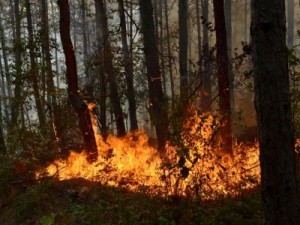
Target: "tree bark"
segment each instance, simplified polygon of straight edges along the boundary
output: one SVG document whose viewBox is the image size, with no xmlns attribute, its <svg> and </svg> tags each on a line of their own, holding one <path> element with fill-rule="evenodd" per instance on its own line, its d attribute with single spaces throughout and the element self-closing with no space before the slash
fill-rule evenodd
<svg viewBox="0 0 300 225">
<path fill-rule="evenodd" d="M 265 225 L 300 225 L 300 211 L 299 200 L 297 191 L 295 157 L 294 138 L 289 87 L 288 64 L 288 52 L 286 47 L 285 0 L 252 0 L 252 23 L 251 27 L 252 45 L 252 58 L 254 67 L 255 95 L 255 103 L 259 133 L 260 156 L 262 196 Z"/>
<path fill-rule="evenodd" d="M 12 128 L 16 128 L 18 124 L 18 120 L 20 113 L 22 102 L 21 98 L 22 82 L 22 77 L 21 79 L 22 74 L 21 67 L 22 69 L 21 48 L 21 28 L 20 15 L 19 4 L 19 0 L 14 0 L 14 4 L 15 24 L 15 36 L 14 43 L 15 67 L 16 69 L 15 74 L 15 78 L 14 82 L 15 86 L 14 91 L 14 97 L 12 102 L 11 117 L 11 124 Z"/>
<path fill-rule="evenodd" d="M 105 5 L 103 0 L 95 0 L 95 7 L 99 7 L 97 11 L 100 13 L 99 20 L 101 27 L 100 26 L 102 37 L 101 35 L 101 39 L 103 50 L 104 70 L 107 75 L 109 84 L 110 91 L 110 95 L 109 95 L 112 107 L 113 113 L 115 118 L 117 131 L 117 136 L 121 137 L 126 134 L 124 120 L 123 113 L 120 101 L 117 84 L 116 77 L 116 72 L 113 66 L 113 55 L 110 42 L 107 21 L 106 10 Z"/>
<path fill-rule="evenodd" d="M 184 109 L 187 102 L 188 92 L 188 81 L 187 60 L 188 40 L 188 34 L 187 13 L 187 0 L 179 0 L 179 60 L 180 80 L 180 98 Z"/>
<path fill-rule="evenodd" d="M 172 109 L 174 109 L 175 103 L 175 92 L 173 75 L 172 56 L 170 38 L 169 24 L 168 7 L 167 0 L 164 0 L 164 9 L 166 28 L 165 26 L 166 32 L 167 47 L 168 57 L 168 67 L 169 75 L 171 90 L 171 101 Z"/>
<path fill-rule="evenodd" d="M 203 57 L 203 71 L 201 78 L 202 85 L 201 88 L 201 108 L 203 112 L 211 112 L 212 108 L 211 107 L 212 94 L 211 75 L 211 65 L 212 63 L 211 54 L 209 50 L 209 46 L 208 27 L 208 15 L 209 13 L 208 0 L 201 0 L 202 6 L 203 24 L 207 25 L 203 27 Z"/>
<path fill-rule="evenodd" d="M 134 88 L 133 81 L 133 63 L 132 56 L 130 53 L 127 40 L 127 32 L 125 16 L 124 9 L 124 5 L 123 0 L 118 0 L 119 8 L 120 21 L 122 45 L 123 60 L 125 65 L 125 73 L 127 88 L 126 93 L 128 100 L 129 107 L 130 125 L 130 130 L 137 130 L 138 128 L 137 118 L 136 111 L 136 105 Z"/>
<path fill-rule="evenodd" d="M 220 136 L 222 140 L 222 147 L 223 151 L 227 153 L 232 154 L 232 142 L 231 119 L 231 111 L 230 96 L 229 73 L 228 66 L 229 62 L 228 59 L 227 46 L 226 29 L 225 25 L 224 4 L 224 0 L 213 0 L 214 11 L 215 25 L 216 32 L 217 66 L 218 86 L 219 102 L 219 106 L 220 114 L 222 118 L 222 126 L 220 130 Z"/>
<path fill-rule="evenodd" d="M 11 105 L 12 95 L 11 80 L 9 68 L 8 64 L 7 53 L 6 41 L 6 37 L 4 33 L 3 20 L 2 18 L 3 14 L 3 6 L 1 2 L 0 3 L 0 11 L 1 9 L 0 16 L 0 35 L 2 51 L 3 61 L 4 65 L 4 69 L 6 81 L 7 96 L 8 98 L 6 102 L 7 102 L 7 105 Z M 5 107 L 5 114 L 7 121 L 11 121 L 10 120 L 9 111 L 10 113 L 9 107 Z"/>
<path fill-rule="evenodd" d="M 288 0 L 287 3 L 288 8 L 287 11 L 288 16 L 287 23 L 287 45 L 290 50 L 294 45 L 294 7 L 295 5 L 294 0 Z"/>
<path fill-rule="evenodd" d="M 57 1 L 60 11 L 60 30 L 61 40 L 65 56 L 67 71 L 66 73 L 68 86 L 68 93 L 70 101 L 74 109 L 77 114 L 79 119 L 79 123 L 88 155 L 88 161 L 92 162 L 96 160 L 98 155 L 97 151 L 97 147 L 91 121 L 89 110 L 87 106 L 83 101 L 80 96 L 78 90 L 78 84 L 77 75 L 76 60 L 74 52 L 73 45 L 71 41 L 70 32 L 70 11 L 69 7 L 68 0 L 59 0 Z"/>
<path fill-rule="evenodd" d="M 149 97 L 149 107 L 150 115 L 151 119 L 155 126 L 157 138 L 158 138 L 158 149 L 164 153 L 166 140 L 167 140 L 168 126 L 167 102 L 164 96 L 162 89 L 161 74 L 160 76 L 157 42 L 155 35 L 153 17 L 153 9 L 152 5 L 151 0 L 139 0 L 141 18 L 143 39 L 144 47 L 145 61 L 147 70 L 147 74 Z"/>
</svg>

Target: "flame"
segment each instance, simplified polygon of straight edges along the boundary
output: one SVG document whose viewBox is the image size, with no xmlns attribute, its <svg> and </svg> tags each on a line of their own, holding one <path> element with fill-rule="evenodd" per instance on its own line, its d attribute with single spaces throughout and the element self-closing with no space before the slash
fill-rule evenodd
<svg viewBox="0 0 300 225">
<path fill-rule="evenodd" d="M 149 145 L 149 138 L 143 130 L 128 133 L 125 137 L 120 138 L 110 135 L 104 143 L 97 129 L 97 120 L 95 116 L 91 114 L 97 142 L 99 156 L 97 161 L 90 164 L 86 161 L 87 156 L 84 150 L 80 153 L 72 151 L 67 159 L 56 160 L 44 170 L 37 173 L 37 177 L 44 176 L 56 176 L 59 180 L 63 180 L 81 177 L 93 181 L 101 182 L 103 185 L 107 185 L 115 187 L 124 187 L 132 191 L 139 192 L 145 192 L 149 194 L 167 196 L 171 195 L 190 196 L 198 196 L 204 199 L 213 199 L 222 196 L 233 196 L 237 195 L 242 191 L 256 187 L 260 182 L 260 176 L 258 150 L 258 144 L 247 145 L 242 143 L 238 144 L 234 143 L 234 159 L 226 155 L 219 154 L 213 142 L 214 132 L 219 125 L 215 117 L 210 115 L 199 115 L 196 112 L 184 125 L 183 132 L 176 138 L 179 143 L 175 146 L 168 143 L 166 156 L 162 160 L 157 151 L 153 146 Z"/>
</svg>

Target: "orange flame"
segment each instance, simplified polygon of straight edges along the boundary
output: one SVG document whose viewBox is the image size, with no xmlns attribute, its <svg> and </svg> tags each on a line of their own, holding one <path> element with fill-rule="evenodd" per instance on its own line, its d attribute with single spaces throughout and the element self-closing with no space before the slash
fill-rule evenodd
<svg viewBox="0 0 300 225">
<path fill-rule="evenodd" d="M 234 157 L 233 159 L 225 155 L 220 155 L 214 148 L 210 141 L 215 129 L 218 124 L 215 120 L 213 116 L 208 115 L 204 116 L 195 114 L 184 126 L 186 129 L 181 134 L 180 138 L 182 140 L 178 146 L 167 145 L 167 156 L 162 161 L 156 149 L 148 144 L 149 138 L 143 130 L 128 133 L 125 137 L 119 138 L 109 135 L 105 143 L 97 131 L 97 121 L 95 117 L 92 117 L 93 126 L 95 130 L 99 156 L 96 162 L 89 164 L 86 159 L 86 152 L 79 153 L 71 151 L 69 157 L 65 160 L 57 160 L 47 167 L 44 171 L 40 171 L 36 176 L 43 176 L 45 173 L 50 176 L 56 176 L 61 180 L 81 177 L 93 181 L 101 182 L 102 184 L 117 187 L 124 187 L 132 191 L 143 191 L 149 194 L 166 196 L 170 195 L 193 196 L 199 196 L 203 199 L 213 199 L 221 196 L 236 195 L 240 193 L 240 191 L 253 188 L 260 183 L 260 176 L 258 156 L 258 145 L 256 144 L 249 146 L 242 144 L 235 144 L 234 149 Z"/>
</svg>

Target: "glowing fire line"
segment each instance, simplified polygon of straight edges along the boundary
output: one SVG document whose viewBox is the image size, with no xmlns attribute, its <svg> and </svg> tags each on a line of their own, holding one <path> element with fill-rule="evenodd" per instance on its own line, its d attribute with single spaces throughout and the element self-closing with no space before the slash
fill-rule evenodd
<svg viewBox="0 0 300 225">
<path fill-rule="evenodd" d="M 49 176 L 56 176 L 59 180 L 63 180 L 81 177 L 93 181 L 101 182 L 102 184 L 117 187 L 124 187 L 132 191 L 143 191 L 153 195 L 157 194 L 166 196 L 171 195 L 193 196 L 198 195 L 203 199 L 212 199 L 220 196 L 235 195 L 239 194 L 241 190 L 250 189 L 258 185 L 260 181 L 259 171 L 258 150 L 257 144 L 250 146 L 242 144 L 235 144 L 234 160 L 226 156 L 218 155 L 213 148 L 207 146 L 205 142 L 212 134 L 213 130 L 211 124 L 214 117 L 207 117 L 205 121 L 201 121 L 200 117 L 196 115 L 187 125 L 191 127 L 187 132 L 182 134 L 183 141 L 188 143 L 182 143 L 191 149 L 190 150 L 183 164 L 178 163 L 181 156 L 177 154 L 179 147 L 167 146 L 168 155 L 167 160 L 162 161 L 159 156 L 156 149 L 148 144 L 149 138 L 143 130 L 129 133 L 124 137 L 120 138 L 109 135 L 106 142 L 104 142 L 96 131 L 96 137 L 98 148 L 99 157 L 96 162 L 89 164 L 86 159 L 86 152 L 79 153 L 71 151 L 69 157 L 65 160 L 57 160 L 47 167 L 44 171 L 37 174 L 39 176 L 44 176 L 45 172 Z M 92 120 L 95 130 L 97 131 L 96 119 L 94 116 Z M 182 176 L 183 166 L 185 169 L 185 178 Z M 201 130 L 197 127 L 193 124 L 201 124 Z"/>
</svg>

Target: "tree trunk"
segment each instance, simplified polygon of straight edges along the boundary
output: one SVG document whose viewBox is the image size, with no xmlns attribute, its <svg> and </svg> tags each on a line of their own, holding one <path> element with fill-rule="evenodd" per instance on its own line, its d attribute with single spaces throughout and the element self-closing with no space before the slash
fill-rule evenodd
<svg viewBox="0 0 300 225">
<path fill-rule="evenodd" d="M 164 0 L 164 9 L 166 28 L 165 26 L 166 32 L 167 47 L 168 57 L 168 65 L 169 75 L 171 90 L 171 101 L 172 109 L 174 109 L 175 101 L 175 95 L 173 73 L 173 68 L 171 47 L 170 38 L 169 24 L 168 11 L 168 7 L 167 0 Z"/>
<path fill-rule="evenodd" d="M 287 25 L 287 45 L 290 50 L 294 45 L 294 0 L 288 0 L 287 3 L 288 8 L 287 11 L 288 16 Z"/>
<path fill-rule="evenodd" d="M 155 37 L 153 17 L 153 9 L 152 5 L 151 0 L 139 0 L 141 18 L 143 39 L 144 47 L 145 61 L 147 70 L 147 74 L 149 97 L 149 107 L 150 115 L 151 119 L 155 126 L 157 138 L 158 138 L 158 149 L 163 153 L 165 149 L 165 145 L 167 138 L 168 128 L 168 124 L 167 103 L 162 90 L 162 85 L 160 72 L 159 67 L 159 62 L 157 45 Z"/>
<path fill-rule="evenodd" d="M 98 7 L 97 11 L 100 13 L 99 20 L 100 18 L 101 32 L 102 36 L 101 38 L 103 50 L 104 68 L 106 74 L 107 74 L 110 90 L 110 99 L 116 123 L 117 135 L 120 137 L 126 134 L 124 121 L 123 112 L 121 106 L 118 90 L 116 78 L 116 72 L 113 66 L 113 55 L 110 42 L 107 21 L 106 10 L 105 5 L 103 0 L 96 1 L 95 2 L 95 7 Z"/>
<path fill-rule="evenodd" d="M 300 225 L 300 208 L 297 190 L 296 177 L 294 138 L 291 109 L 291 104 L 289 88 L 288 63 L 288 52 L 286 46 L 285 0 L 252 0 L 252 23 L 251 27 L 252 43 L 252 56 L 254 68 L 255 88 L 255 103 L 259 132 L 262 197 L 265 221 L 264 225 Z"/>
<path fill-rule="evenodd" d="M 57 1 L 60 11 L 60 30 L 61 40 L 65 56 L 67 71 L 66 73 L 68 86 L 68 93 L 70 101 L 73 107 L 79 118 L 79 123 L 88 155 L 88 161 L 92 162 L 96 160 L 98 155 L 96 143 L 92 126 L 91 121 L 89 110 L 87 106 L 83 101 L 79 95 L 78 88 L 76 61 L 73 46 L 70 35 L 70 11 L 69 7 L 68 0 L 59 0 Z"/>
<path fill-rule="evenodd" d="M 18 124 L 18 118 L 20 114 L 20 111 L 22 103 L 21 97 L 22 85 L 22 69 L 21 48 L 21 28 L 19 4 L 19 0 L 14 0 L 14 12 L 16 20 L 15 21 L 15 34 L 14 45 L 15 65 L 16 70 L 15 73 L 15 78 L 14 82 L 15 86 L 14 93 L 14 97 L 12 103 L 12 108 L 11 113 L 12 111 L 11 120 L 11 127 L 16 128 Z"/>
<path fill-rule="evenodd" d="M 188 99 L 188 83 L 187 64 L 187 60 L 188 40 L 188 34 L 187 13 L 187 0 L 179 0 L 179 60 L 180 80 L 180 98 L 184 109 Z"/>
<path fill-rule="evenodd" d="M 32 84 L 36 107 L 39 121 L 40 129 L 44 135 L 46 131 L 46 127 L 45 112 L 42 105 L 41 100 L 39 87 L 38 74 L 38 67 L 36 61 L 35 47 L 34 46 L 32 21 L 31 14 L 31 7 L 30 2 L 29 0 L 25 0 L 26 6 L 26 13 L 28 25 L 27 26 L 28 33 L 29 45 L 30 67 L 29 76 L 31 80 Z"/>
<path fill-rule="evenodd" d="M 211 112 L 212 109 L 211 104 L 212 97 L 211 76 L 211 65 L 212 63 L 211 54 L 209 50 L 209 46 L 208 27 L 208 15 L 209 9 L 208 4 L 208 0 L 201 0 L 202 5 L 202 9 L 203 21 L 206 26 L 203 27 L 203 57 L 203 72 L 201 78 L 202 85 L 201 88 L 201 106 L 202 112 Z"/>
<path fill-rule="evenodd" d="M 219 106 L 220 114 L 222 118 L 222 126 L 220 130 L 220 136 L 222 140 L 222 150 L 227 153 L 232 154 L 232 142 L 231 119 L 231 113 L 230 94 L 229 77 L 228 62 L 227 43 L 225 22 L 224 7 L 224 0 L 213 0 L 214 11 L 215 25 L 216 32 L 217 66 L 218 86 L 219 102 Z"/>
<path fill-rule="evenodd" d="M 51 108 L 50 111 L 54 113 L 52 114 L 54 115 L 50 114 L 51 120 L 52 120 L 54 125 L 57 129 L 57 132 L 53 131 L 52 136 L 57 135 L 56 139 L 59 139 L 61 135 L 61 129 L 59 126 L 59 122 L 60 118 L 57 103 L 56 94 L 56 90 L 54 84 L 51 59 L 51 54 L 49 37 L 49 33 L 48 14 L 47 0 L 40 0 L 41 5 L 42 25 L 41 34 L 42 32 L 42 52 L 44 53 L 45 63 L 46 87 L 47 94 L 48 104 Z"/>
<path fill-rule="evenodd" d="M 137 130 L 138 128 L 137 118 L 136 111 L 136 105 L 134 88 L 133 81 L 133 62 L 131 54 L 130 55 L 127 39 L 127 32 L 125 16 L 124 9 L 124 5 L 123 0 L 118 0 L 119 8 L 120 19 L 121 23 L 120 22 L 121 29 L 122 47 L 123 59 L 125 66 L 125 72 L 127 88 L 126 93 L 128 100 L 129 107 L 130 123 L 130 130 Z"/>
<path fill-rule="evenodd" d="M 231 112 L 233 113 L 235 112 L 234 89 L 234 79 L 232 69 L 232 25 L 232 0 L 225 0 L 225 17 L 226 33 L 227 43 L 228 61 L 228 65 L 229 87 L 231 106 Z"/>
<path fill-rule="evenodd" d="M 6 38 L 4 32 L 2 14 L 3 16 L 3 6 L 1 2 L 0 3 L 0 11 L 1 9 L 0 16 L 0 36 L 2 51 L 3 61 L 4 65 L 4 69 L 6 81 L 6 87 L 7 91 L 8 101 L 7 100 L 8 105 L 11 105 L 12 95 L 11 80 L 9 68 L 8 63 L 7 55 Z M 9 111 L 10 113 L 10 111 L 8 107 L 7 107 L 3 110 L 5 110 L 5 113 L 7 121 L 10 121 Z"/>
<path fill-rule="evenodd" d="M 96 19 L 96 28 L 97 50 L 97 58 L 95 59 L 96 67 L 96 73 L 98 74 L 99 84 L 99 93 L 98 97 L 100 108 L 100 125 L 101 135 L 105 141 L 106 141 L 108 133 L 107 118 L 107 103 L 106 105 L 107 97 L 107 78 L 104 70 L 103 55 L 103 50 L 101 42 L 101 37 L 100 32 L 101 34 L 100 13 L 99 6 L 96 4 L 99 4 L 98 1 L 95 1 Z"/>
</svg>

